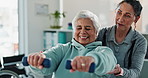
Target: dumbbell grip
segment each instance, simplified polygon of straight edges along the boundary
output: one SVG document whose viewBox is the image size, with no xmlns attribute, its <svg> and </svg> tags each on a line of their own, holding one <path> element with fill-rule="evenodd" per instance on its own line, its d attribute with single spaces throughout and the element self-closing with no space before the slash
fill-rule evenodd
<svg viewBox="0 0 148 78">
<path fill-rule="evenodd" d="M 50 68 L 51 64 L 51 63 L 50 59 L 47 59 L 45 58 L 42 64 L 44 66 L 42 67 L 49 68 Z M 27 57 L 23 57 L 22 59 L 22 63 L 24 66 L 28 66 L 29 65 L 27 59 Z"/>
<path fill-rule="evenodd" d="M 91 64 L 88 72 L 91 73 L 93 73 L 95 70 L 95 63 L 94 62 L 92 63 Z M 71 60 L 67 60 L 66 65 L 66 67 L 64 68 L 68 69 L 72 69 L 71 62 Z"/>
</svg>

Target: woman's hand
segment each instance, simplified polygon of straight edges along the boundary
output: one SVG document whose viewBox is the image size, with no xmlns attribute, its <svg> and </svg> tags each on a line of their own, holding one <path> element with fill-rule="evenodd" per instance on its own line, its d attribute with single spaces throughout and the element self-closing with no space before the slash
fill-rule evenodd
<svg viewBox="0 0 148 78">
<path fill-rule="evenodd" d="M 92 63 L 94 62 L 94 58 L 90 56 L 77 56 L 72 60 L 71 64 L 72 68 L 70 71 L 71 72 L 73 72 L 77 70 L 77 71 L 82 72 L 88 72 L 91 64 Z"/>
<path fill-rule="evenodd" d="M 40 53 L 33 53 L 29 55 L 27 61 L 28 61 L 28 65 L 29 64 L 40 69 L 44 68 L 43 67 L 43 65 L 40 65 L 44 62 L 43 61 L 46 57 L 44 54 Z"/>
<path fill-rule="evenodd" d="M 123 69 L 119 66 L 121 65 L 117 64 L 114 70 L 111 71 L 106 74 L 113 74 L 117 76 L 124 74 L 123 73 Z"/>
</svg>

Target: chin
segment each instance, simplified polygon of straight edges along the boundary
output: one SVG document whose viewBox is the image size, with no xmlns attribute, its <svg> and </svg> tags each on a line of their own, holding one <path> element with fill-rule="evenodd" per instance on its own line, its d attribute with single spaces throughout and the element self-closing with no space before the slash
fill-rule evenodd
<svg viewBox="0 0 148 78">
<path fill-rule="evenodd" d="M 83 45 L 87 45 L 89 43 L 83 42 L 79 42 Z"/>
</svg>

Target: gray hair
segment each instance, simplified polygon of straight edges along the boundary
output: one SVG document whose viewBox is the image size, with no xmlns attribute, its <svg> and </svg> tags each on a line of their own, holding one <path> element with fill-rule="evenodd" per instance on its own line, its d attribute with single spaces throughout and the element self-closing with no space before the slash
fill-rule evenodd
<svg viewBox="0 0 148 78">
<path fill-rule="evenodd" d="M 100 26 L 101 27 L 98 17 L 93 13 L 87 10 L 83 10 L 81 11 L 76 15 L 72 21 L 72 27 L 75 33 L 75 31 L 76 23 L 78 19 L 83 18 L 88 18 L 92 21 L 95 28 L 97 32 L 98 35 L 99 31 Z"/>
</svg>

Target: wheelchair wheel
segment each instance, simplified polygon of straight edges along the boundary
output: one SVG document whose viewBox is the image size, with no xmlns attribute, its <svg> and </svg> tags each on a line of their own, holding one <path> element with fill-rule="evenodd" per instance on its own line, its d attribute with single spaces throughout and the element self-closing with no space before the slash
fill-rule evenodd
<svg viewBox="0 0 148 78">
<path fill-rule="evenodd" d="M 19 75 L 16 73 L 12 71 L 8 70 L 4 70 L 0 71 L 0 78 L 19 78 Z"/>
</svg>

